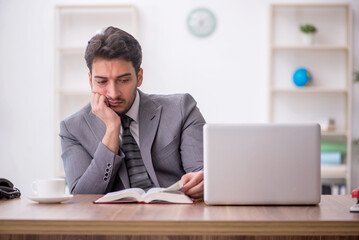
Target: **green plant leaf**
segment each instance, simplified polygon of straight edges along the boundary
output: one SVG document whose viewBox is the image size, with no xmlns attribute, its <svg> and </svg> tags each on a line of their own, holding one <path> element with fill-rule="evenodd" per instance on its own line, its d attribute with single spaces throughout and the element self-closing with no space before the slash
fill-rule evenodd
<svg viewBox="0 0 359 240">
<path fill-rule="evenodd" d="M 299 27 L 302 32 L 305 33 L 309 34 L 310 33 L 315 33 L 317 30 L 315 26 L 311 24 L 307 24 L 303 25 L 299 25 L 301 26 Z"/>
</svg>

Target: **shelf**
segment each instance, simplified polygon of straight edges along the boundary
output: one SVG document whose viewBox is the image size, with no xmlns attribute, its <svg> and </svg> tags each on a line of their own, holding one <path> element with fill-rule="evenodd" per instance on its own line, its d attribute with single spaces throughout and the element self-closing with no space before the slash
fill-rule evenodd
<svg viewBox="0 0 359 240">
<path fill-rule="evenodd" d="M 306 93 L 301 94 L 293 93 L 276 93 L 270 92 L 271 99 L 270 102 L 271 106 L 270 117 L 270 122 L 277 123 L 306 123 L 315 122 L 320 123 L 328 120 L 329 118 L 334 119 L 336 127 L 336 131 L 344 132 L 351 128 L 347 124 L 348 119 L 346 113 L 348 99 L 346 94 L 334 94 L 322 93 L 318 94 Z"/>
<path fill-rule="evenodd" d="M 63 54 L 81 54 L 83 55 L 86 49 L 86 47 L 82 46 L 83 47 L 79 46 L 72 46 L 74 47 L 67 46 L 63 46 L 61 47 L 57 47 L 57 51 L 58 51 Z"/>
<path fill-rule="evenodd" d="M 89 39 L 97 33 L 103 30 L 104 27 L 111 26 L 115 26 L 128 32 L 137 37 L 138 34 L 137 29 L 138 18 L 137 17 L 137 10 L 134 6 L 128 5 L 81 5 L 77 6 L 67 5 L 62 6 L 57 6 L 56 17 L 57 23 L 56 46 L 63 47 L 82 46 L 86 46 Z"/>
<path fill-rule="evenodd" d="M 294 46 L 296 45 L 291 46 L 287 45 L 289 46 L 272 46 L 272 50 L 294 50 L 303 51 L 332 51 L 330 50 L 337 51 L 347 51 L 350 49 L 346 46 L 330 46 L 320 45 L 304 46 L 306 45 L 298 46 Z"/>
<path fill-rule="evenodd" d="M 109 5 L 100 5 L 102 4 L 96 5 L 91 5 L 83 4 L 85 5 L 75 4 L 62 4 L 64 5 L 59 5 L 56 7 L 60 10 L 67 10 L 71 9 L 75 10 L 77 9 L 81 11 L 85 11 L 90 13 L 89 10 L 91 10 L 95 13 L 99 12 L 99 11 L 111 9 L 115 8 L 116 10 L 114 11 L 119 11 L 118 8 L 122 8 L 123 10 L 123 11 L 127 12 L 128 10 L 125 9 L 131 9 L 135 7 L 132 5 L 115 5 L 117 4 Z"/>
<path fill-rule="evenodd" d="M 346 173 L 347 173 L 345 164 L 340 164 L 342 165 L 321 165 L 321 177 L 324 178 L 346 178 Z"/>
<path fill-rule="evenodd" d="M 55 37 L 54 46 L 55 64 L 54 69 L 55 73 L 54 80 L 54 96 L 55 128 L 56 130 L 54 135 L 55 141 L 55 168 L 56 176 L 61 177 L 65 177 L 61 155 L 61 147 L 59 135 L 59 131 L 60 121 L 72 115 L 91 101 L 91 91 L 89 83 L 89 72 L 84 57 L 87 44 L 90 39 L 96 34 L 103 30 L 104 27 L 111 26 L 117 27 L 126 31 L 133 35 L 134 37 L 138 37 L 138 12 L 136 7 L 132 5 L 113 4 L 109 5 L 102 5 L 88 4 L 84 3 L 83 5 L 56 5 L 55 12 Z"/>
<path fill-rule="evenodd" d="M 345 137 L 349 134 L 345 131 L 333 131 L 329 132 L 328 130 L 328 132 L 322 131 L 321 133 L 322 137 Z"/>
<path fill-rule="evenodd" d="M 349 191 L 352 189 L 351 176 L 352 148 L 351 144 L 352 124 L 352 29 L 352 10 L 350 4 L 273 4 L 271 8 L 270 17 L 269 72 L 269 99 L 268 122 L 273 123 L 309 123 L 316 122 L 325 125 L 331 118 L 335 123 L 335 131 L 327 132 L 321 132 L 321 141 L 346 143 L 346 152 L 343 156 L 343 163 L 339 165 L 322 165 L 321 171 L 323 179 L 345 182 Z M 312 85 L 303 87 L 296 87 L 293 81 L 293 74 L 300 68 L 306 68 L 312 75 Z M 306 42 L 299 27 L 304 24 L 313 24 L 317 29 L 312 44 Z"/>
<path fill-rule="evenodd" d="M 298 26 L 309 23 L 313 24 L 318 30 L 315 35 L 315 44 L 319 46 L 348 46 L 348 36 L 349 15 L 350 5 L 315 5 L 307 4 L 305 5 L 272 5 L 272 22 L 271 29 L 273 33 L 271 40 L 272 40 L 274 46 L 302 46 L 301 36 L 302 34 Z"/>
<path fill-rule="evenodd" d="M 290 8 L 321 8 L 338 8 L 343 7 L 341 8 L 345 8 L 348 6 L 345 4 L 322 4 L 318 3 L 320 4 L 272 4 L 272 7 L 276 9 L 277 8 L 285 8 L 283 9 Z"/>
<path fill-rule="evenodd" d="M 319 87 L 312 87 L 308 86 L 310 87 L 294 88 L 273 88 L 270 90 L 274 93 L 291 93 L 289 94 L 296 93 L 332 93 L 347 94 L 348 92 L 348 90 L 344 89 L 334 89 Z"/>
<path fill-rule="evenodd" d="M 290 50 L 286 51 L 271 51 L 272 61 L 271 60 L 272 85 L 272 89 L 297 90 L 303 90 L 316 92 L 321 91 L 327 92 L 335 89 L 340 91 L 348 89 L 348 83 L 347 79 L 348 75 L 346 62 L 348 58 L 348 54 L 343 51 L 311 51 Z M 313 78 L 313 82 L 311 86 L 303 87 L 300 88 L 295 86 L 292 79 L 293 75 L 298 68 L 307 68 L 311 73 Z"/>
</svg>

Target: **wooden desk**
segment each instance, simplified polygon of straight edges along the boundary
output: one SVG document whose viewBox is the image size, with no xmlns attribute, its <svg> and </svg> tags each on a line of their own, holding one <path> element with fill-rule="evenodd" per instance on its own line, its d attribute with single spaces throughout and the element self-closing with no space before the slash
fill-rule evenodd
<svg viewBox="0 0 359 240">
<path fill-rule="evenodd" d="M 321 203 L 317 206 L 207 206 L 203 203 L 188 205 L 147 204 L 92 204 L 93 200 L 97 199 L 100 195 L 77 195 L 71 200 L 61 204 L 38 204 L 24 197 L 21 199 L 0 201 L 0 239 L 128 239 L 238 239 L 238 235 L 244 237 L 240 239 L 266 239 L 270 236 L 288 236 L 292 239 L 339 239 L 339 236 L 345 236 L 345 239 L 359 239 L 359 213 L 350 213 L 348 208 L 356 202 L 349 196 L 322 196 Z"/>
</svg>

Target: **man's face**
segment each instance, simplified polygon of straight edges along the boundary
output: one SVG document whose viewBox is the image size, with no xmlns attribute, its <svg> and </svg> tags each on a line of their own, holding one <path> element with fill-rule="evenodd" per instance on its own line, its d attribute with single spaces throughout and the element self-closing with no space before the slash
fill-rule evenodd
<svg viewBox="0 0 359 240">
<path fill-rule="evenodd" d="M 141 86 L 143 78 L 143 72 L 142 68 L 138 73 L 138 78 L 136 77 L 136 73 L 132 63 L 128 61 L 120 59 L 115 59 L 109 60 L 101 58 L 95 58 L 92 65 L 92 73 L 93 74 L 89 73 L 89 80 L 92 92 L 97 93 L 103 95 L 107 98 L 109 107 L 119 114 L 125 114 L 131 107 L 134 101 L 136 95 L 136 91 L 137 87 Z"/>
</svg>

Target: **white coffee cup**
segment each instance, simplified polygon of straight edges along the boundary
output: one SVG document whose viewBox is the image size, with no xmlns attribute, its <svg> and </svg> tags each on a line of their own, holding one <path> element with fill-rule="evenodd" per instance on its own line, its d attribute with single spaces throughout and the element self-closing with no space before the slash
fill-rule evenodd
<svg viewBox="0 0 359 240">
<path fill-rule="evenodd" d="M 52 197 L 63 196 L 65 193 L 65 179 L 61 178 L 53 178 L 49 179 L 43 179 L 35 180 L 32 184 L 32 190 L 35 195 L 42 197 Z"/>
</svg>

